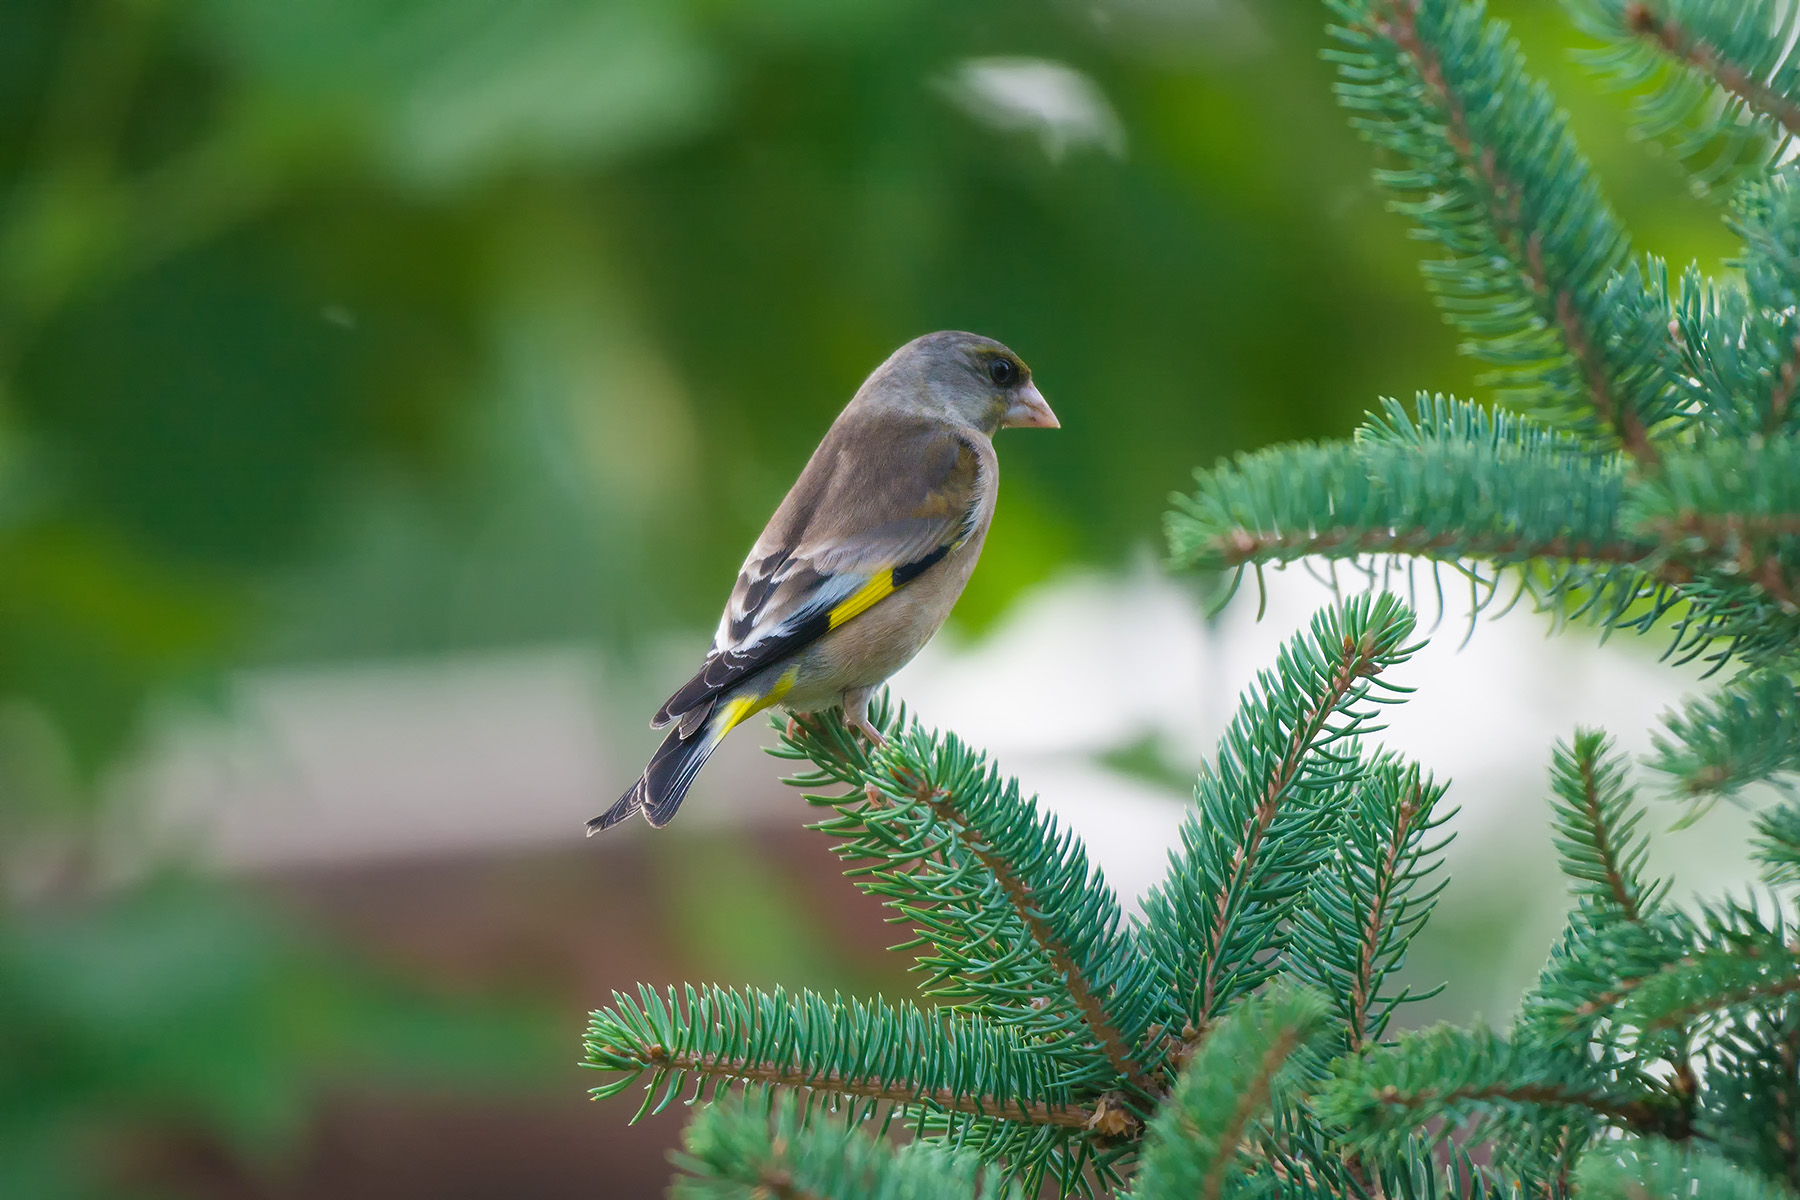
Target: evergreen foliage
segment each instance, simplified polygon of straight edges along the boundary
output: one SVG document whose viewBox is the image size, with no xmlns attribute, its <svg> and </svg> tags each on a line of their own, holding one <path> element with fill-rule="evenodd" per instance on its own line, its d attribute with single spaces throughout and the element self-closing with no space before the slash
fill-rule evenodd
<svg viewBox="0 0 1800 1200">
<path fill-rule="evenodd" d="M 1649 841 L 1630 763 L 1601 731 L 1580 730 L 1549 755 L 1553 834 L 1574 901 L 1567 925 L 1510 1028 L 1399 1030 L 1410 995 L 1395 979 L 1440 890 L 1446 786 L 1372 743 L 1381 707 L 1407 697 L 1390 676 L 1416 650 L 1414 612 L 1381 581 L 1419 598 L 1421 564 L 1441 608 L 1446 571 L 1467 580 L 1473 615 L 1504 596 L 1612 630 L 1652 633 L 1731 676 L 1666 719 L 1650 763 L 1680 802 L 1743 797 L 1800 769 L 1800 316 L 1800 199 L 1776 153 L 1800 109 L 1793 6 L 1783 0 L 1570 0 L 1581 27 L 1608 41 L 1592 61 L 1646 92 L 1638 110 L 1648 132 L 1672 138 L 1705 182 L 1743 176 L 1729 219 L 1746 244 L 1735 274 L 1713 279 L 1634 259 L 1548 90 L 1530 77 L 1506 28 L 1464 0 L 1329 0 L 1341 99 L 1381 158 L 1380 180 L 1430 251 L 1426 280 L 1516 413 L 1423 394 L 1412 411 L 1390 400 L 1349 441 L 1270 448 L 1206 470 L 1167 521 L 1177 564 L 1237 574 L 1301 559 L 1354 563 L 1372 585 L 1317 616 L 1248 690 L 1196 792 L 1166 878 L 1130 917 L 1079 844 L 983 755 L 883 704 L 874 717 L 886 740 L 871 748 L 829 716 L 789 724 L 783 745 L 855 884 L 888 904 L 934 1008 L 711 989 L 620 997 L 591 1024 L 587 1057 L 612 1095 L 648 1076 L 647 1108 L 743 1090 L 703 1111 L 689 1138 L 678 1195 L 779 1197 L 1058 1195 L 1372 1197 L 1767 1197 L 1800 1195 L 1800 953 L 1784 889 L 1800 880 L 1800 803 L 1790 800 L 1759 818 L 1756 850 L 1769 891 L 1682 907 L 1645 869 Z M 894 1152 L 856 1131 L 898 1121 L 914 1139 Z"/>
</svg>

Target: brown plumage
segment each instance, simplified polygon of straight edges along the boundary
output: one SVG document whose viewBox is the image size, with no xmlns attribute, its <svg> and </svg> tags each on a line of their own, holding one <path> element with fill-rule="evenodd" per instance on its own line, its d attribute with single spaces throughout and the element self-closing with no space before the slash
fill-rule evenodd
<svg viewBox="0 0 1800 1200">
<path fill-rule="evenodd" d="M 675 725 L 639 781 L 606 813 L 588 824 L 592 834 L 640 810 L 659 827 L 671 818 L 705 759 L 734 725 L 773 703 L 801 713 L 841 704 L 848 724 L 878 740 L 865 712 L 870 693 L 916 654 L 942 624 L 974 569 L 993 514 L 999 471 L 991 437 L 1003 425 L 1058 427 L 1018 356 L 996 341 L 968 333 L 930 334 L 905 345 L 874 372 L 836 420 L 749 553 L 702 668 L 657 712 L 653 726 Z"/>
</svg>

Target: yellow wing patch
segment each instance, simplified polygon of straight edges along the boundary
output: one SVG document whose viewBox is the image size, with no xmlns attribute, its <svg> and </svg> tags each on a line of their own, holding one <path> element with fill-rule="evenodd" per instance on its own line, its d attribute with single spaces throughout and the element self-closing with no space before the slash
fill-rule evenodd
<svg viewBox="0 0 1800 1200">
<path fill-rule="evenodd" d="M 834 630 L 896 591 L 893 569 L 883 569 L 849 597 L 830 610 L 828 629 Z"/>
</svg>

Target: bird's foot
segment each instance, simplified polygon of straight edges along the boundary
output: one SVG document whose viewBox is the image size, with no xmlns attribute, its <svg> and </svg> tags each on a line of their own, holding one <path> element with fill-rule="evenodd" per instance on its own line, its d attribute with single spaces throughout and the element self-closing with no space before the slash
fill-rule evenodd
<svg viewBox="0 0 1800 1200">
<path fill-rule="evenodd" d="M 806 714 L 790 713 L 786 722 L 785 733 L 786 738 L 790 740 L 796 740 L 801 734 L 816 735 L 817 728 L 812 718 Z"/>
<path fill-rule="evenodd" d="M 846 722 L 848 728 L 862 736 L 872 749 L 886 745 L 887 740 L 884 734 L 864 717 L 851 719 Z"/>
</svg>

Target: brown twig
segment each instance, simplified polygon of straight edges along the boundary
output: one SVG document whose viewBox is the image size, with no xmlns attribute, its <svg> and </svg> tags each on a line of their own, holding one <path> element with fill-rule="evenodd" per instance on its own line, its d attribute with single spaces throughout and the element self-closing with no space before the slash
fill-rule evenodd
<svg viewBox="0 0 1800 1200">
<path fill-rule="evenodd" d="M 1664 51 L 1711 78 L 1754 110 L 1782 126 L 1789 135 L 1800 136 L 1800 108 L 1740 66 L 1725 59 L 1714 46 L 1689 32 L 1673 19 L 1659 14 L 1646 0 L 1635 0 L 1625 8 L 1625 23 L 1631 31 L 1656 41 Z"/>
</svg>

